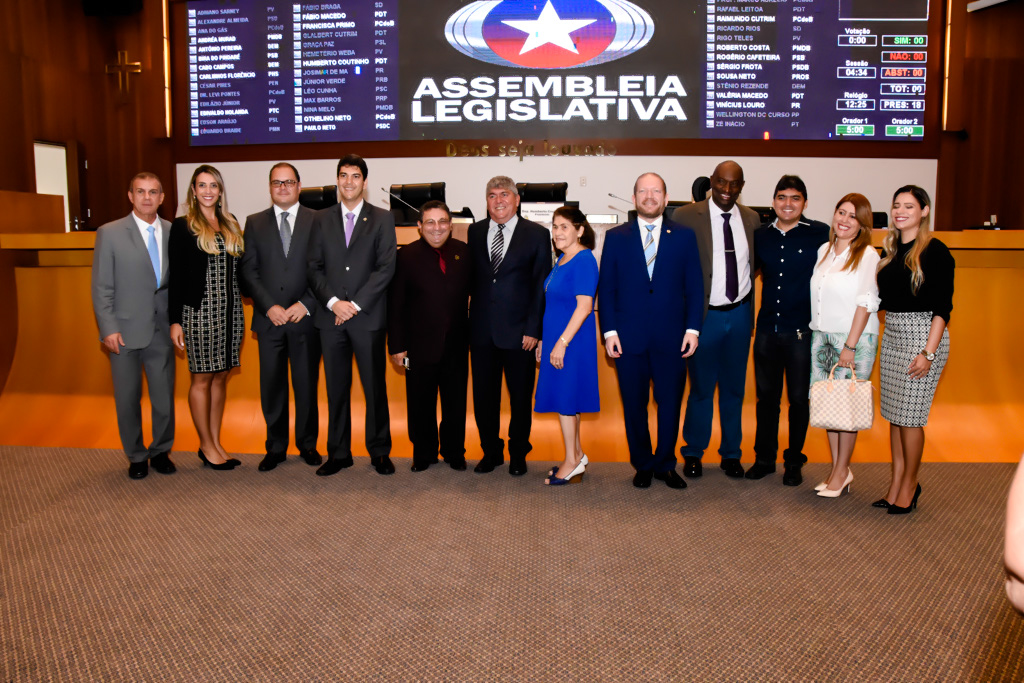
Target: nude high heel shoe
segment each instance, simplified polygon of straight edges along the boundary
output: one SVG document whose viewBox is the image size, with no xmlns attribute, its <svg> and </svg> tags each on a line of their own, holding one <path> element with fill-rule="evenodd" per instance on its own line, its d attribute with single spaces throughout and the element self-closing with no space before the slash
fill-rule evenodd
<svg viewBox="0 0 1024 683">
<path fill-rule="evenodd" d="M 851 484 L 853 480 L 853 476 L 852 471 L 848 471 L 848 475 L 843 484 L 838 490 L 832 490 L 827 488 L 827 484 L 824 489 L 818 491 L 817 495 L 821 497 L 832 498 L 836 498 L 840 496 L 845 488 L 849 494 L 851 488 Z"/>
</svg>

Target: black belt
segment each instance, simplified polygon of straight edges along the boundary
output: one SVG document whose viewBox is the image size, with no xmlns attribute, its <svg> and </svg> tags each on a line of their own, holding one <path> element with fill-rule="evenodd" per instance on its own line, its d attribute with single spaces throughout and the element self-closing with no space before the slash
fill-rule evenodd
<svg viewBox="0 0 1024 683">
<path fill-rule="evenodd" d="M 729 304 L 717 306 L 709 305 L 708 310 L 717 311 L 728 311 L 736 308 L 745 303 L 749 302 L 752 297 L 752 290 L 741 299 L 735 302 Z"/>
</svg>

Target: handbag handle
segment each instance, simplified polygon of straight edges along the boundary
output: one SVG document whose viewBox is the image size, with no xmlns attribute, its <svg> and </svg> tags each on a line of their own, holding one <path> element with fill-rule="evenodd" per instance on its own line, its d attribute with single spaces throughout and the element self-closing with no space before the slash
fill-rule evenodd
<svg viewBox="0 0 1024 683">
<path fill-rule="evenodd" d="M 838 362 L 832 366 L 829 375 L 827 390 L 830 394 L 833 390 L 835 380 L 834 375 L 835 370 L 840 366 Z M 856 375 L 855 368 L 851 366 L 850 369 L 853 381 L 850 385 L 849 391 L 852 395 L 856 389 L 856 383 L 858 380 Z"/>
</svg>

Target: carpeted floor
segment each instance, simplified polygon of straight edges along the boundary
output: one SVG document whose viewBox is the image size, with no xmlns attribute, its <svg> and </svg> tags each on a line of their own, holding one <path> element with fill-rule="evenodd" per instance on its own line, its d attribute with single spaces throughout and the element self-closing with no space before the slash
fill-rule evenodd
<svg viewBox="0 0 1024 683">
<path fill-rule="evenodd" d="M 553 490 L 542 485 L 543 463 L 533 462 L 526 478 L 453 472 L 444 464 L 414 475 L 402 459 L 394 476 L 377 476 L 366 459 L 326 480 L 293 457 L 272 473 L 257 473 L 258 456 L 242 456 L 244 467 L 232 472 L 204 471 L 193 453 L 174 453 L 179 473 L 130 482 L 124 457 L 117 451 L 0 447 L 0 537 L 2 541 L 0 681 L 350 681 L 567 681 L 1024 681 L 1024 622 L 1005 602 L 1001 565 L 1003 518 L 1012 465 L 925 464 L 920 510 L 900 518 L 870 507 L 888 482 L 887 465 L 854 465 L 853 495 L 821 500 L 811 490 L 826 466 L 808 465 L 804 487 L 785 488 L 778 475 L 758 482 L 729 480 L 713 465 L 685 491 L 633 489 L 629 465 L 594 463 L 583 484 Z"/>
</svg>

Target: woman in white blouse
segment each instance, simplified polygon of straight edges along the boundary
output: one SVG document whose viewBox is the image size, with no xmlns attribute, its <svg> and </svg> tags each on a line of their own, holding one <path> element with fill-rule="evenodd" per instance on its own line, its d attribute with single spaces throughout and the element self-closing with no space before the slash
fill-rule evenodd
<svg viewBox="0 0 1024 683">
<path fill-rule="evenodd" d="M 877 350 L 879 323 L 876 313 L 880 302 L 875 275 L 880 256 L 871 245 L 872 210 L 869 202 L 863 195 L 852 193 L 843 197 L 837 204 L 832 223 L 829 242 L 819 247 L 818 258 L 810 283 L 812 316 L 810 326 L 812 330 L 811 383 L 827 378 L 834 365 L 855 370 L 857 377 L 863 379 L 870 377 Z M 828 430 L 827 434 L 831 452 L 832 469 L 827 479 L 816 487 L 819 497 L 838 497 L 844 488 L 848 490 L 853 478 L 849 466 L 857 436 L 857 432 L 844 432 Z M 837 377 L 844 371 L 837 369 Z"/>
</svg>

